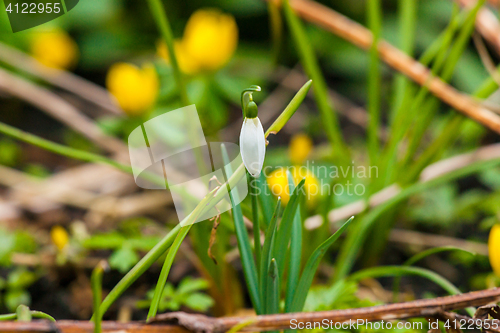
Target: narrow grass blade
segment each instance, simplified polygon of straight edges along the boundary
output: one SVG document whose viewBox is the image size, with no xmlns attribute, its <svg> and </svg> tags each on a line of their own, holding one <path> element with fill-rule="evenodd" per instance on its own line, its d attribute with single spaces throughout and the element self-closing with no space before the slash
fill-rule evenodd
<svg viewBox="0 0 500 333">
<path fill-rule="evenodd" d="M 291 305 L 299 279 L 300 275 L 302 252 L 302 224 L 301 211 L 300 207 L 301 203 L 300 201 L 293 218 L 291 234 L 289 262 L 287 278 L 287 282 L 285 300 L 285 311 Z M 288 171 L 288 181 L 290 192 L 294 185 L 292 175 Z"/>
<path fill-rule="evenodd" d="M 462 132 L 460 130 L 466 119 L 462 114 L 455 114 L 454 116 L 449 118 L 444 126 L 439 136 L 431 143 L 411 166 L 410 170 L 402 181 L 403 184 L 405 184 L 413 182 L 424 168 L 442 155 L 446 149 L 446 147 L 450 146 Z M 473 96 L 477 98 L 487 98 L 498 89 L 498 84 L 490 77 L 474 92 Z M 496 69 L 499 70 L 500 67 Z"/>
<path fill-rule="evenodd" d="M 419 253 L 413 256 L 406 261 L 403 265 L 408 267 L 413 265 L 417 262 L 431 255 L 443 252 L 454 251 L 466 253 L 475 256 L 476 254 L 461 248 L 450 246 L 444 246 L 442 247 L 435 247 Z M 399 290 L 400 288 L 401 276 L 394 278 L 393 289 L 393 294 L 394 302 L 398 301 Z"/>
<path fill-rule="evenodd" d="M 440 100 L 432 96 L 429 98 L 428 86 L 424 85 L 419 90 L 416 98 L 411 101 L 406 101 L 404 108 L 410 108 L 410 112 L 403 112 L 400 118 L 404 121 L 399 125 L 392 128 L 396 136 L 391 136 L 388 153 L 383 159 L 383 163 L 386 176 L 385 186 L 395 181 L 401 181 L 401 178 L 406 179 L 408 175 L 408 169 L 427 129 L 429 124 L 432 120 L 439 108 Z M 442 80 L 449 81 L 459 59 L 466 47 L 473 29 L 476 15 L 485 0 L 477 1 L 475 7 L 468 11 L 465 21 L 453 45 L 448 53 L 448 49 L 455 32 L 454 19 L 449 25 L 446 31 L 445 37 L 438 53 L 432 67 L 432 72 L 437 75 L 442 71 Z M 379 257 L 388 234 L 388 229 L 392 224 L 390 220 L 389 220 L 376 229 L 372 237 L 376 240 L 371 249 L 368 260 L 374 261 Z M 397 162 L 398 146 L 405 134 L 408 139 L 406 153 L 401 161 Z"/>
<path fill-rule="evenodd" d="M 301 277 L 292 303 L 289 309 L 287 309 L 287 312 L 295 312 L 302 311 L 307 295 L 312 283 L 318 267 L 322 258 L 326 252 L 329 247 L 340 237 L 349 225 L 354 217 L 352 217 L 347 221 L 331 236 L 316 249 L 308 260 L 305 266 Z"/>
<path fill-rule="evenodd" d="M 101 310 L 99 315 L 103 315 L 107 310 L 126 289 L 154 263 L 171 245 L 178 233 L 181 227 L 194 223 L 197 214 L 202 214 L 215 206 L 218 202 L 224 198 L 225 191 L 218 191 L 214 189 L 198 204 L 193 212 L 176 226 L 152 249 L 129 271 L 111 291 L 104 300 L 101 305 Z M 234 188 L 245 174 L 245 168 L 242 163 L 227 180 L 226 185 L 230 188 Z"/>
<path fill-rule="evenodd" d="M 341 250 L 337 259 L 334 279 L 337 281 L 345 277 L 349 272 L 353 266 L 357 256 L 362 246 L 366 239 L 371 228 L 380 216 L 395 205 L 411 196 L 426 190 L 449 182 L 468 175 L 496 166 L 500 165 L 500 159 L 493 159 L 485 161 L 479 161 L 457 170 L 443 175 L 426 182 L 413 184 L 403 190 L 391 199 L 373 209 L 358 222 L 354 224 L 349 233 L 347 239 L 343 242 Z"/>
<path fill-rule="evenodd" d="M 175 52 L 174 45 L 174 39 L 172 31 L 164 8 L 161 0 L 148 0 L 150 10 L 157 25 L 166 44 L 168 50 L 169 56 L 177 86 L 181 100 L 184 105 L 190 105 L 187 93 L 186 87 L 183 76 L 180 70 Z"/>
<path fill-rule="evenodd" d="M 257 271 L 249 240 L 249 236 L 244 223 L 242 211 L 239 204 L 235 204 L 238 200 L 236 191 L 231 191 L 228 186 L 228 191 L 231 202 L 235 229 L 239 251 L 246 282 L 252 303 L 258 315 L 262 313 L 262 306 L 258 289 L 259 285 L 258 280 Z M 226 179 L 229 179 L 233 173 L 229 157 L 225 145 L 221 145 L 222 156 L 225 167 L 224 170 L 226 175 Z"/>
<path fill-rule="evenodd" d="M 475 253 L 461 248 L 450 246 L 444 246 L 442 247 L 438 247 L 430 249 L 427 250 L 415 255 L 409 259 L 403 264 L 406 266 L 410 266 L 421 260 L 426 257 L 431 255 L 443 252 L 452 251 L 460 252 L 468 254 L 474 256 L 477 254 Z"/>
<path fill-rule="evenodd" d="M 0 315 L 0 321 L 8 321 L 15 320 L 17 318 L 17 314 L 16 313 L 12 313 L 10 314 L 6 314 Z"/>
<path fill-rule="evenodd" d="M 447 27 L 426 49 L 420 57 L 419 60 L 426 67 L 430 64 L 433 59 L 435 59 L 447 37 L 445 37 L 449 34 L 450 30 L 454 33 L 456 30 L 460 29 L 464 22 L 467 14 L 465 11 L 463 12 L 460 11 L 460 6 L 455 3 L 453 7 L 452 15 L 450 21 Z M 449 37 L 452 38 L 453 34 Z"/>
<path fill-rule="evenodd" d="M 443 80 L 448 81 L 450 80 L 457 63 L 463 52 L 467 46 L 471 36 L 474 30 L 477 14 L 481 8 L 484 4 L 486 0 L 479 0 L 474 6 L 468 13 L 465 22 L 456 39 L 455 43 L 451 49 L 446 61 L 446 62 L 443 66 L 443 71 L 442 76 Z"/>
<path fill-rule="evenodd" d="M 34 318 L 42 319 L 46 319 L 51 321 L 54 322 L 56 321 L 53 317 L 46 313 L 40 311 L 32 310 L 31 312 L 31 316 Z"/>
<path fill-rule="evenodd" d="M 386 176 L 381 178 L 381 182 L 373 190 L 377 190 L 393 182 L 397 175 L 397 170 L 391 166 L 396 165 L 397 159 L 397 149 L 405 134 L 409 128 L 412 120 L 427 96 L 428 89 L 424 86 L 419 88 L 417 92 L 411 93 L 412 86 L 408 84 L 403 101 L 396 111 L 390 127 L 390 138 L 384 150 L 382 157 L 381 168 L 384 172 Z M 451 44 L 458 25 L 457 15 L 459 14 L 459 7 L 455 4 L 450 23 L 443 32 L 439 44 L 432 44 L 428 49 L 436 47 L 435 52 L 432 52 L 432 57 L 427 56 L 422 63 L 427 66 L 434 59 L 446 56 L 448 49 Z M 439 63 L 434 63 L 434 73 Z"/>
<path fill-rule="evenodd" d="M 179 223 L 175 228 L 170 231 L 161 241 L 138 262 L 120 281 L 105 298 L 101 304 L 99 314 L 101 317 L 107 310 L 126 289 L 136 280 L 170 247 L 181 228 Z M 93 317 L 95 317 L 95 312 Z"/>
<path fill-rule="evenodd" d="M 30 313 L 32 318 L 47 319 L 53 322 L 57 321 L 51 316 L 43 312 L 39 311 L 32 310 Z M 13 313 L 9 314 L 6 314 L 0 315 L 0 321 L 9 321 L 16 320 L 17 318 L 17 313 Z"/>
<path fill-rule="evenodd" d="M 260 268 L 261 254 L 260 229 L 259 216 L 258 199 L 257 195 L 258 185 L 257 187 L 258 178 L 252 176 L 247 172 L 248 179 L 248 183 L 250 188 L 249 192 L 251 199 L 253 223 L 254 246 L 256 266 L 258 270 Z"/>
<path fill-rule="evenodd" d="M 270 133 L 274 134 L 278 133 L 293 115 L 297 110 L 300 105 L 305 98 L 310 88 L 313 81 L 309 80 L 302 86 L 289 103 L 284 110 L 273 123 L 268 129 L 265 133 L 266 138 Z"/>
<path fill-rule="evenodd" d="M 499 89 L 499 85 L 496 81 L 495 79 L 490 76 L 482 83 L 474 95 L 476 97 L 482 98 L 486 98 L 492 94 L 498 89 Z M 496 70 L 500 73 L 500 65 L 499 67 L 498 65 Z"/>
<path fill-rule="evenodd" d="M 289 266 L 287 278 L 287 285 L 285 303 L 285 311 L 288 312 L 287 308 L 290 308 L 292 302 L 296 291 L 300 276 L 300 272 L 302 255 L 302 219 L 300 209 L 300 205 L 296 212 L 294 217 L 292 231 L 290 249 L 290 253 Z"/>
<path fill-rule="evenodd" d="M 273 216 L 273 210 L 276 204 L 276 202 L 269 188 L 264 172 L 261 173 L 258 179 L 256 179 L 256 185 L 258 186 L 259 196 L 258 196 L 261 208 L 262 213 L 264 218 L 263 223 L 263 228 L 266 229 L 270 222 Z"/>
<path fill-rule="evenodd" d="M 270 264 L 272 258 L 272 254 L 275 242 L 275 236 L 277 228 L 277 222 L 281 207 L 281 199 L 279 198 L 271 220 L 269 224 L 265 235 L 265 239 L 262 250 L 262 256 L 260 265 L 260 290 L 261 300 L 263 304 L 267 304 L 267 297 L 266 288 L 268 277 L 268 268 Z M 265 310 L 264 313 L 268 313 Z"/>
<path fill-rule="evenodd" d="M 193 224 L 191 224 L 181 228 L 178 234 L 168 252 L 159 277 L 148 314 L 147 318 L 148 320 L 156 316 L 163 292 L 168 276 L 169 272 L 174 260 L 177 253 L 184 239 L 187 235 Z"/>
<path fill-rule="evenodd" d="M 368 25 L 372 33 L 373 39 L 370 49 L 370 58 L 368 77 L 368 108 L 369 120 L 367 132 L 368 140 L 367 145 L 371 163 L 373 165 L 377 162 L 379 154 L 379 140 L 380 118 L 381 87 L 380 64 L 378 50 L 378 41 L 380 37 L 381 29 L 382 12 L 380 0 L 372 0 L 367 1 Z"/>
<path fill-rule="evenodd" d="M 443 129 L 430 145 L 425 149 L 415 161 L 408 165 L 407 173 L 401 178 L 401 184 L 405 185 L 416 182 L 420 174 L 424 169 L 427 166 L 437 159 L 440 156 L 451 146 L 457 137 L 461 133 L 460 129 L 464 123 L 465 118 L 462 114 L 455 113 L 448 119 L 443 127 Z"/>
<path fill-rule="evenodd" d="M 349 161 L 348 156 L 348 151 L 343 140 L 338 120 L 328 96 L 327 86 L 314 52 L 308 39 L 301 22 L 294 12 L 287 0 L 283 0 L 283 5 L 284 15 L 291 34 L 299 54 L 300 59 L 305 71 L 315 84 L 314 93 L 317 105 L 321 115 L 322 123 L 335 155 L 337 159 L 344 162 Z"/>
<path fill-rule="evenodd" d="M 279 301 L 280 289 L 278 267 L 275 259 L 272 258 L 267 272 L 269 276 L 266 292 L 267 295 L 266 314 L 274 314 L 279 313 Z"/>
<path fill-rule="evenodd" d="M 292 193 L 289 201 L 284 211 L 282 219 L 276 235 L 276 242 L 275 247 L 273 251 L 273 256 L 276 260 L 280 274 L 283 275 L 284 271 L 285 263 L 285 259 L 288 252 L 288 247 L 290 240 L 293 222 L 294 217 L 300 202 L 305 179 L 302 179 L 300 183 L 295 188 Z"/>
<path fill-rule="evenodd" d="M 398 0 L 399 41 L 398 45 L 400 50 L 410 56 L 413 56 L 414 47 L 417 16 L 417 0 Z M 391 111 L 391 120 L 395 119 L 395 112 L 399 110 L 410 85 L 410 80 L 402 74 L 396 74 L 394 81 L 394 96 Z"/>
<path fill-rule="evenodd" d="M 469 11 L 464 24 L 459 33 L 454 44 L 448 53 L 442 51 L 437 58 L 433 66 L 433 73 L 438 73 L 442 70 L 441 77 L 444 82 L 449 82 L 452 76 L 460 58 L 468 45 L 471 36 L 474 30 L 476 17 L 479 10 L 486 0 L 482 0 L 477 2 L 475 6 Z M 412 134 L 408 136 L 409 140 L 408 148 L 402 163 L 403 167 L 399 169 L 405 169 L 405 165 L 409 164 L 421 142 L 429 123 L 437 112 L 440 102 L 437 98 L 432 97 L 430 103 L 420 113 L 413 125 Z M 427 94 L 427 87 L 422 87 L 425 91 Z M 419 109 L 416 105 L 414 108 Z"/>
<path fill-rule="evenodd" d="M 283 26 L 281 13 L 278 4 L 274 1 L 267 1 L 269 17 L 269 24 L 271 32 L 272 43 L 272 47 L 273 63 L 277 64 L 279 59 L 279 55 L 282 48 L 283 40 Z"/>
<path fill-rule="evenodd" d="M 101 260 L 98 264 L 93 271 L 90 279 L 92 292 L 93 296 L 93 308 L 94 314 L 99 314 L 100 312 L 100 307 L 102 299 L 102 276 L 104 272 L 109 267 L 105 260 Z M 98 315 L 94 315 L 93 319 L 94 323 L 94 333 L 101 333 L 101 316 Z"/>
<path fill-rule="evenodd" d="M 445 278 L 436 273 L 426 269 L 414 267 L 400 266 L 384 266 L 380 267 L 369 268 L 358 272 L 350 276 L 348 280 L 353 280 L 357 281 L 368 278 L 374 278 L 388 276 L 392 276 L 399 277 L 407 275 L 414 275 L 423 277 L 435 283 L 441 287 L 451 295 L 456 295 L 461 294 L 460 290 Z M 473 317 L 475 312 L 474 308 L 467 308 L 466 311 Z"/>
<path fill-rule="evenodd" d="M 89 162 L 107 164 L 127 173 L 133 174 L 133 168 L 129 165 L 122 164 L 112 159 L 96 154 L 59 144 L 45 139 L 0 122 L 0 133 L 4 134 L 13 138 L 36 146 L 63 156 L 78 160 Z M 145 179 L 149 180 L 157 184 L 165 185 L 165 179 L 156 175 L 156 174 L 145 172 Z"/>
</svg>

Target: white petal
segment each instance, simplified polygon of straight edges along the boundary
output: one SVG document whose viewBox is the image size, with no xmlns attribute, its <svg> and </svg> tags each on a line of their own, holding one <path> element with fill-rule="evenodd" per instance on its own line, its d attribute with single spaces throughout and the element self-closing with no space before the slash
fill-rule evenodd
<svg viewBox="0 0 500 333">
<path fill-rule="evenodd" d="M 243 162 L 246 168 L 251 175 L 255 177 L 259 175 L 262 169 L 265 156 L 266 143 L 263 127 L 257 116 L 256 118 L 245 118 L 242 127 L 240 138 L 240 150 Z"/>
</svg>

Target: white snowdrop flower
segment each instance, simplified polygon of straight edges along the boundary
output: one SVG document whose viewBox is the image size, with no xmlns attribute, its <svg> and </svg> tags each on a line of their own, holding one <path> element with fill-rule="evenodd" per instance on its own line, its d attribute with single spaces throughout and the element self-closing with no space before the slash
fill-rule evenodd
<svg viewBox="0 0 500 333">
<path fill-rule="evenodd" d="M 240 137 L 240 150 L 243 162 L 246 168 L 251 175 L 255 177 L 259 176 L 263 166 L 265 155 L 266 145 L 266 141 L 263 128 L 259 118 L 256 116 L 252 118 L 245 117 L 242 127 Z"/>
<path fill-rule="evenodd" d="M 253 100 L 253 92 L 261 91 L 260 87 L 255 85 L 242 91 L 241 97 L 241 103 L 244 119 L 240 135 L 240 151 L 244 165 L 251 176 L 256 177 L 260 175 L 263 165 L 265 156 L 266 142 L 264 131 L 261 123 L 258 117 L 258 108 L 256 104 Z"/>
</svg>

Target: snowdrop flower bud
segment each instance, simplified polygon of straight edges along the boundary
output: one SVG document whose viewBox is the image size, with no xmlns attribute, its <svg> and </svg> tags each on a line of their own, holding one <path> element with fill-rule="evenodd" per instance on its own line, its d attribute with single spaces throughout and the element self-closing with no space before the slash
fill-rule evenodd
<svg viewBox="0 0 500 333">
<path fill-rule="evenodd" d="M 264 131 L 261 123 L 257 115 L 258 111 L 257 106 L 252 99 L 251 91 L 260 91 L 260 87 L 254 87 L 245 90 L 242 94 L 242 103 L 244 118 L 240 136 L 240 150 L 243 162 L 249 173 L 254 177 L 260 176 L 265 156 L 266 142 Z"/>
</svg>

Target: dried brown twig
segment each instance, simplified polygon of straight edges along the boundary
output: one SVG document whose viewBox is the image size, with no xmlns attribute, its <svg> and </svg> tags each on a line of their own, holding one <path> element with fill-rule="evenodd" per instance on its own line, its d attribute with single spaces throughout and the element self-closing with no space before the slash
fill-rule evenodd
<svg viewBox="0 0 500 333">
<path fill-rule="evenodd" d="M 419 248 L 429 248 L 445 246 L 453 246 L 481 255 L 488 256 L 488 246 L 487 244 L 446 236 L 424 233 L 410 230 L 398 229 L 392 229 L 389 235 L 389 242 L 415 246 Z"/>
<path fill-rule="evenodd" d="M 430 70 L 417 61 L 385 41 L 381 40 L 378 44 L 378 50 L 380 58 L 390 66 L 399 72 L 407 76 L 417 83 L 428 88 L 431 93 L 444 102 L 465 115 L 489 128 L 495 132 L 500 133 L 500 117 L 471 98 L 469 96 L 458 91 L 437 77 L 433 76 Z M 350 42 L 362 48 L 367 50 L 371 47 L 373 40 L 371 32 L 361 25 L 353 21 L 341 14 L 325 6 L 310 0 L 291 0 L 290 4 L 297 14 L 306 20 L 317 25 Z"/>
<path fill-rule="evenodd" d="M 429 299 L 420 300 L 409 302 L 354 309 L 313 312 L 308 312 L 285 314 L 257 316 L 253 323 L 243 328 L 242 331 L 259 331 L 283 329 L 290 329 L 290 320 L 294 319 L 297 323 L 316 322 L 320 322 L 325 319 L 334 322 L 346 322 L 359 320 L 370 321 L 384 321 L 413 318 L 418 317 L 437 317 L 443 312 L 457 310 L 472 306 L 479 306 L 500 301 L 500 288 L 480 291 L 460 295 Z M 224 332 L 236 325 L 248 320 L 248 318 L 220 318 L 218 324 L 213 326 L 219 328 L 214 332 Z"/>
<path fill-rule="evenodd" d="M 73 106 L 55 94 L 26 80 L 16 76 L 3 69 L 0 69 L 0 90 L 6 92 L 27 102 L 44 111 L 94 142 L 99 146 L 108 151 L 115 154 L 122 154 L 127 152 L 127 147 L 119 140 L 103 133 L 92 120 L 82 114 Z"/>
<path fill-rule="evenodd" d="M 103 333 L 115 331 L 145 333 L 153 332 L 158 333 L 185 333 L 190 331 L 197 333 L 220 333 L 225 332 L 242 323 L 248 323 L 240 330 L 245 332 L 290 329 L 292 320 L 296 323 L 321 323 L 324 319 L 331 323 L 342 323 L 361 320 L 365 322 L 400 320 L 412 318 L 430 318 L 441 320 L 448 318 L 471 320 L 473 318 L 452 314 L 448 312 L 472 306 L 480 306 L 500 301 L 500 289 L 478 291 L 460 295 L 429 299 L 363 308 L 315 312 L 307 312 L 256 316 L 252 317 L 229 317 L 213 318 L 197 314 L 189 314 L 181 312 L 162 314 L 153 319 L 149 324 L 136 322 L 132 323 L 102 322 Z M 55 323 L 50 323 L 46 321 L 34 321 L 32 322 L 5 322 L 0 324 L 1 332 L 47 332 L 58 331 L 64 333 L 71 333 L 90 332 L 93 327 L 89 321 L 59 321 Z M 475 319 L 475 323 L 489 321 L 480 317 Z"/>
<path fill-rule="evenodd" d="M 18 50 L 3 43 L 0 43 L 0 61 L 15 67 L 24 72 L 39 78 L 57 87 L 73 93 L 78 96 L 114 114 L 119 115 L 124 114 L 112 99 L 107 90 L 70 72 L 45 66 L 32 57 Z"/>
<path fill-rule="evenodd" d="M 466 153 L 455 156 L 439 161 L 428 166 L 424 169 L 420 175 L 419 182 L 426 182 L 443 175 L 459 169 L 476 162 L 500 158 L 500 144 L 494 144 L 482 147 L 470 153 Z M 359 200 L 335 209 L 331 210 L 328 215 L 329 222 L 333 223 L 344 220 L 349 217 L 360 213 L 369 207 L 373 208 L 389 200 L 398 194 L 402 189 L 396 184 L 387 187 L 372 195 L 367 202 L 364 200 Z M 322 223 L 321 217 L 318 214 L 307 219 L 305 223 L 307 228 L 313 229 Z"/>
</svg>

